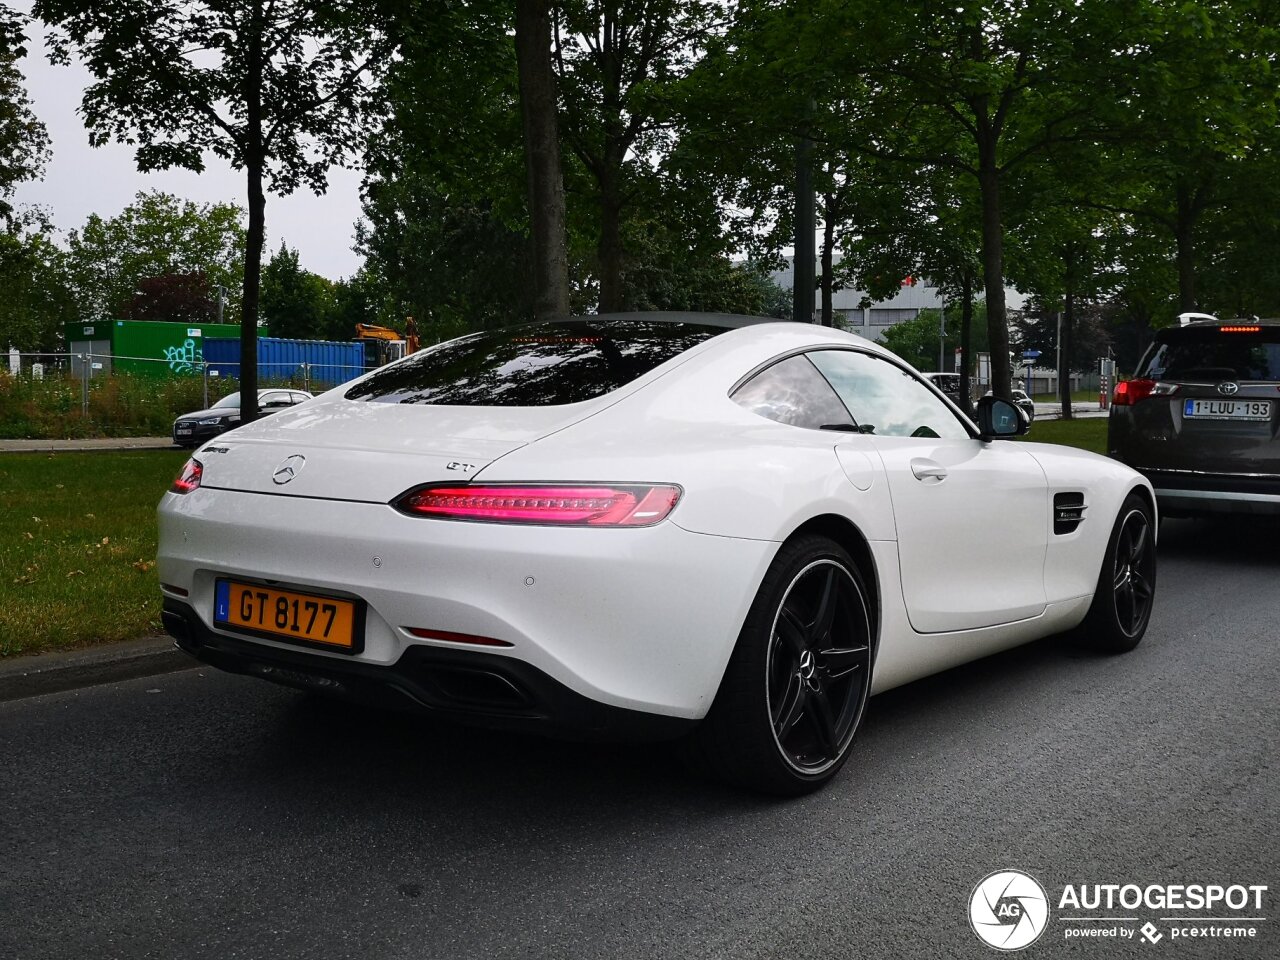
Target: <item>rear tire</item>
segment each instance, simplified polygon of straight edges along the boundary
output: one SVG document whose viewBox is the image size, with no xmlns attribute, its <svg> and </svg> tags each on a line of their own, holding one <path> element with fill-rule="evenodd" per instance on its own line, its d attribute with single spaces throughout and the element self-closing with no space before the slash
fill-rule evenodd
<svg viewBox="0 0 1280 960">
<path fill-rule="evenodd" d="M 1137 646 L 1145 634 L 1153 608 L 1156 583 L 1156 526 L 1151 507 L 1141 495 L 1132 492 L 1124 501 L 1115 522 L 1107 547 L 1091 607 L 1084 621 L 1075 633 L 1080 646 L 1100 653 L 1113 654 L 1128 652 Z"/>
<path fill-rule="evenodd" d="M 848 553 L 833 540 L 808 534 L 784 544 L 764 578 L 744 624 L 711 710 L 690 739 L 690 757 L 697 767 L 731 783 L 774 795 L 793 796 L 811 792 L 832 779 L 847 759 L 869 695 L 874 639 L 874 618 L 863 576 Z"/>
</svg>

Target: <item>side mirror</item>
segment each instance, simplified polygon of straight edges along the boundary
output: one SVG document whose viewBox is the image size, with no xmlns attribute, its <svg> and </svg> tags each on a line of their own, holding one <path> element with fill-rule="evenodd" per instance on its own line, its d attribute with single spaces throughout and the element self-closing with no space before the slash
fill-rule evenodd
<svg viewBox="0 0 1280 960">
<path fill-rule="evenodd" d="M 977 407 L 977 420 L 981 438 L 987 440 L 1017 436 L 1027 433 L 1029 426 L 1029 422 L 1024 412 L 1014 404 L 999 398 L 989 396 L 979 399 Z"/>
</svg>

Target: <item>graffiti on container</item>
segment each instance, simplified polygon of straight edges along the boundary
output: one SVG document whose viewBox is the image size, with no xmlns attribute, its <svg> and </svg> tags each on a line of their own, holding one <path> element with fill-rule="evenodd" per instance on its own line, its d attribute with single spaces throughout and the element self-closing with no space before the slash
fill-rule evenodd
<svg viewBox="0 0 1280 960">
<path fill-rule="evenodd" d="M 164 348 L 164 359 L 168 361 L 170 369 L 174 372 L 180 374 L 194 373 L 195 365 L 202 362 L 202 351 L 198 348 L 194 339 L 188 338 L 181 344 Z"/>
</svg>

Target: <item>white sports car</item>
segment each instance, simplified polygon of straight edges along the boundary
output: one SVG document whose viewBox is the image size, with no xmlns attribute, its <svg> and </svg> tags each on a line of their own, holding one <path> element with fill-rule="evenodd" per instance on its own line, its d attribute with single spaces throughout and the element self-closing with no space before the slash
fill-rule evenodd
<svg viewBox="0 0 1280 960">
<path fill-rule="evenodd" d="M 1067 447 L 1001 441 L 1026 430 L 1026 418 L 1007 402 L 984 397 L 975 424 L 913 369 L 868 340 L 819 326 L 700 314 L 628 314 L 569 319 L 478 333 L 430 348 L 274 416 L 219 437 L 196 452 L 160 505 L 159 568 L 166 626 L 181 647 L 211 665 L 308 689 L 431 711 L 466 722 L 583 737 L 682 736 L 705 765 L 731 781 L 778 793 L 801 793 L 830 779 L 847 757 L 869 695 L 1046 635 L 1072 630 L 1102 652 L 1132 649 L 1146 630 L 1154 596 L 1156 512 L 1151 487 L 1138 473 L 1115 461 Z"/>
</svg>

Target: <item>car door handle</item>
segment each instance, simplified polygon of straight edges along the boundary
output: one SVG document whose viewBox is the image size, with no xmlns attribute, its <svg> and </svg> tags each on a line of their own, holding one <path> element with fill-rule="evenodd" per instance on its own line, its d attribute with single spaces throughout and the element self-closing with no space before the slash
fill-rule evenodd
<svg viewBox="0 0 1280 960">
<path fill-rule="evenodd" d="M 922 482 L 931 483 L 939 483 L 947 477 L 948 473 L 945 467 L 931 460 L 923 459 L 913 459 L 910 464 L 912 472 L 916 478 Z"/>
</svg>

